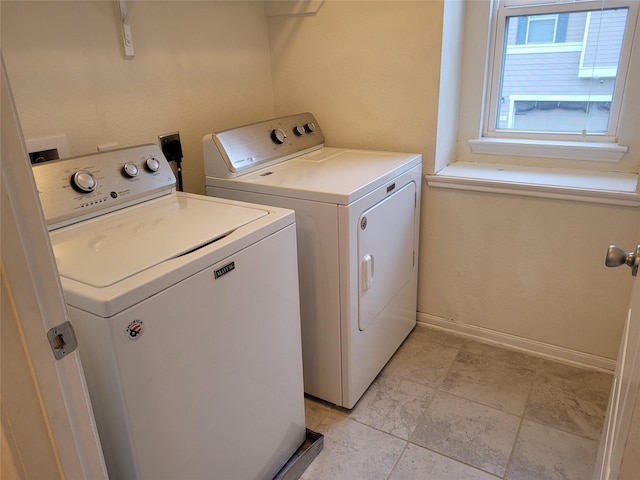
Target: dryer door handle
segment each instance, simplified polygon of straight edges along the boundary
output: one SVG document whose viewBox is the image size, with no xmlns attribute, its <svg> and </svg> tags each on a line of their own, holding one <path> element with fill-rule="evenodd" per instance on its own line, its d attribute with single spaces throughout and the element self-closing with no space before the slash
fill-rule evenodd
<svg viewBox="0 0 640 480">
<path fill-rule="evenodd" d="M 372 255 L 366 254 L 362 259 L 362 282 L 363 286 L 362 291 L 367 291 L 371 286 L 373 282 L 374 268 L 374 259 Z"/>
</svg>

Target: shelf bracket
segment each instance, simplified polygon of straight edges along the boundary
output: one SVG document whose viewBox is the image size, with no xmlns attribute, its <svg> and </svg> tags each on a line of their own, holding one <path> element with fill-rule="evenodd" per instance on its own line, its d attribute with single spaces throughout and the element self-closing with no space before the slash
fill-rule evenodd
<svg viewBox="0 0 640 480">
<path fill-rule="evenodd" d="M 315 15 L 324 3 L 326 0 L 267 0 L 265 3 L 265 12 L 267 16 L 296 15 Z"/>
<path fill-rule="evenodd" d="M 136 4 L 136 0 L 119 0 L 119 4 L 122 21 L 122 32 L 125 58 L 133 58 L 135 54 L 133 46 L 133 42 L 130 24 L 130 20 Z"/>
</svg>

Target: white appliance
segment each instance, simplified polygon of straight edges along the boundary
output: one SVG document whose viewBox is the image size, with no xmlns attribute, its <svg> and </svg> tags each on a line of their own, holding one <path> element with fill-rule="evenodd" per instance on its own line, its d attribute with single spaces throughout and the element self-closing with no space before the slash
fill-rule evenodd
<svg viewBox="0 0 640 480">
<path fill-rule="evenodd" d="M 272 479 L 306 440 L 294 215 L 293 211 L 177 192 L 172 171 L 157 145 L 142 146 L 40 164 L 33 168 L 74 329 L 110 477 L 116 479 Z"/>
<path fill-rule="evenodd" d="M 297 225 L 304 377 L 304 386 L 307 393 L 346 408 L 352 408 L 415 325 L 417 303 L 417 266 L 421 169 L 421 155 L 344 149 L 324 147 L 324 136 L 315 118 L 309 112 L 206 135 L 203 139 L 207 195 L 295 209 Z"/>
</svg>

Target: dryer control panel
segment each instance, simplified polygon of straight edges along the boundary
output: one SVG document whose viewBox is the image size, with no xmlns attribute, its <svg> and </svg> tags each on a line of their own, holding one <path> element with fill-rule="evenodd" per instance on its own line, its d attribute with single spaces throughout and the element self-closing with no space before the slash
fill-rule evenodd
<svg viewBox="0 0 640 480">
<path fill-rule="evenodd" d="M 314 116 L 308 112 L 260 122 L 203 136 L 203 152 L 206 176 L 222 178 L 233 178 L 289 159 L 322 148 L 324 144 L 325 138 Z"/>
<path fill-rule="evenodd" d="M 37 164 L 33 165 L 33 172 L 49 231 L 54 229 L 174 192 L 177 179 L 158 145 L 149 144 Z"/>
</svg>

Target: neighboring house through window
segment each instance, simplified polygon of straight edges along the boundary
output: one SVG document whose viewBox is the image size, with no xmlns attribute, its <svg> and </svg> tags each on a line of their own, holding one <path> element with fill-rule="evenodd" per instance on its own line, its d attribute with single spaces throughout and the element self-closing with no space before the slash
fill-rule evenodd
<svg viewBox="0 0 640 480">
<path fill-rule="evenodd" d="M 504 0 L 498 4 L 494 42 L 493 66 L 487 118 L 484 132 L 488 136 L 512 136 L 525 133 L 548 139 L 590 136 L 590 140 L 607 141 L 615 138 L 625 78 L 626 66 L 629 60 L 629 53 L 631 40 L 637 7 L 637 1 L 588 1 L 565 3 L 541 4 L 522 0 Z M 633 15 L 633 23 L 628 21 Z"/>
</svg>

